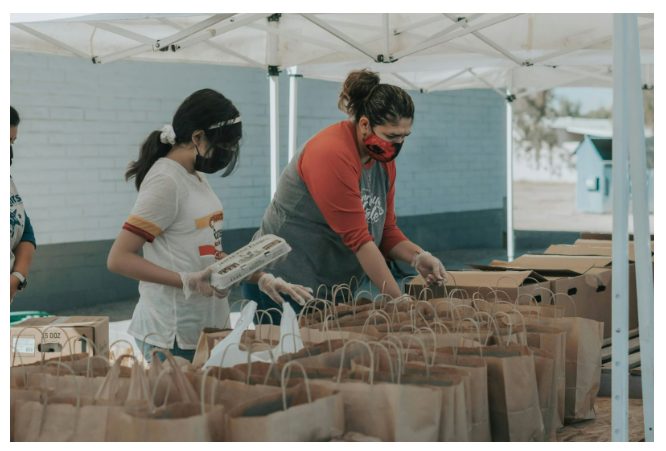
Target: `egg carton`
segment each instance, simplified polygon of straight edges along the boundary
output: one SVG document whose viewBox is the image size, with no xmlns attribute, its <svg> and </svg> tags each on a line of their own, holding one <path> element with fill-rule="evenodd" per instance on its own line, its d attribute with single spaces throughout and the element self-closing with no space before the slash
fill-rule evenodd
<svg viewBox="0 0 666 451">
<path fill-rule="evenodd" d="M 210 285 L 219 290 L 227 290 L 236 286 L 256 273 L 273 267 L 277 263 L 285 260 L 292 249 L 285 240 L 277 236 L 268 234 L 261 237 L 212 265 L 213 271 L 210 277 Z"/>
</svg>

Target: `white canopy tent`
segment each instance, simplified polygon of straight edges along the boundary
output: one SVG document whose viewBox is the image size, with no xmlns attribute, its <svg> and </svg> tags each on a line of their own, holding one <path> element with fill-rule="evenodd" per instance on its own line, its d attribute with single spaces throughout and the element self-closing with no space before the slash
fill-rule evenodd
<svg viewBox="0 0 666 451">
<path fill-rule="evenodd" d="M 296 144 L 296 75 L 340 81 L 351 68 L 368 67 L 393 77 L 392 83 L 415 90 L 491 88 L 509 100 L 507 107 L 510 118 L 510 96 L 502 88 L 515 93 L 519 90 L 544 90 L 555 86 L 614 86 L 616 100 L 621 93 L 632 92 L 626 97 L 626 110 L 615 110 L 616 136 L 636 144 L 640 134 L 633 122 L 642 114 L 641 97 L 632 91 L 641 85 L 652 87 L 654 33 L 654 14 L 612 16 L 611 14 L 59 14 L 56 19 L 41 14 L 12 16 L 11 50 L 77 56 L 94 64 L 107 64 L 122 58 L 147 61 L 221 64 L 267 68 L 270 84 L 271 193 L 275 192 L 279 175 L 278 81 L 280 71 L 291 68 L 290 157 Z M 640 278 L 639 287 L 646 440 L 653 440 L 652 291 L 647 292 L 648 280 Z M 646 179 L 638 164 L 632 165 L 638 272 L 650 281 L 653 273 L 649 270 L 650 255 L 641 246 L 650 240 L 643 223 L 647 224 L 647 201 L 643 205 L 639 184 Z M 627 270 L 622 273 L 619 262 L 628 260 L 626 228 L 614 228 L 614 312 L 625 312 L 628 296 L 622 291 L 617 299 L 615 290 L 627 284 Z M 613 439 L 626 439 L 627 390 L 614 398 Z M 628 199 L 620 199 L 617 188 L 615 213 L 627 212 Z M 627 165 L 614 164 L 616 181 L 627 177 Z M 627 354 L 612 356 L 620 368 L 627 368 Z M 509 254 L 512 248 L 512 221 L 509 207 Z M 637 145 L 632 146 L 632 162 L 639 163 Z M 614 338 L 621 342 L 626 337 L 625 327 Z M 511 159 L 507 159 L 507 177 L 511 180 Z M 508 156 L 510 157 L 511 133 L 508 132 Z"/>
</svg>

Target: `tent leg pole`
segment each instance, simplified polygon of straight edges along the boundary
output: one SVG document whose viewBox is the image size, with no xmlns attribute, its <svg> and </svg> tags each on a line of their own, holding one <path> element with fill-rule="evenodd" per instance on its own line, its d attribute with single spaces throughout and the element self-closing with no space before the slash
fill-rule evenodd
<svg viewBox="0 0 666 451">
<path fill-rule="evenodd" d="M 612 191 L 613 199 L 612 272 L 612 360 L 613 364 L 611 376 L 612 412 L 612 440 L 616 442 L 628 442 L 628 391 L 629 387 L 628 344 L 629 311 L 628 304 L 629 291 L 628 282 L 628 194 L 629 190 L 628 169 L 628 139 L 629 119 L 634 113 L 626 111 L 628 104 L 628 60 L 629 56 L 628 39 L 628 22 L 626 14 L 614 14 L 613 31 L 613 73 L 614 79 L 613 102 L 613 140 Z"/>
<path fill-rule="evenodd" d="M 269 76 L 270 98 L 270 160 L 271 182 L 271 199 L 272 199 L 277 189 L 277 183 L 280 175 L 279 170 L 279 76 Z"/>
<path fill-rule="evenodd" d="M 513 198 L 513 121 L 512 123 L 513 112 L 511 95 L 507 91 L 506 116 L 506 165 L 507 190 L 506 203 L 507 225 L 507 256 L 508 261 L 513 261 L 515 255 Z"/>
<path fill-rule="evenodd" d="M 297 149 L 297 137 L 298 115 L 298 80 L 303 76 L 296 74 L 290 74 L 289 121 L 289 137 L 288 158 L 290 162 Z"/>
<path fill-rule="evenodd" d="M 630 118 L 628 141 L 631 177 L 634 231 L 635 263 L 641 359 L 641 374 L 644 416 L 644 430 L 646 443 L 654 441 L 654 294 L 650 237 L 647 179 L 647 170 L 643 107 L 642 98 L 640 56 L 637 14 L 628 14 L 628 60 L 629 84 L 628 95 Z"/>
</svg>

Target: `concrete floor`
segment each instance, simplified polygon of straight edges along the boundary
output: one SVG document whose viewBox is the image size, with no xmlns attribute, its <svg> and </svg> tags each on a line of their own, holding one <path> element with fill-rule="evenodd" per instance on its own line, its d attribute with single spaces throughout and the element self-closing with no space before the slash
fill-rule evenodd
<svg viewBox="0 0 666 451">
<path fill-rule="evenodd" d="M 576 211 L 576 185 L 568 183 L 552 183 L 514 182 L 514 229 L 519 230 L 579 231 L 611 233 L 612 229 L 612 214 L 595 214 Z M 629 231 L 633 234 L 633 215 L 629 216 Z M 650 214 L 650 227 L 652 234 L 654 231 L 654 216 Z"/>
</svg>

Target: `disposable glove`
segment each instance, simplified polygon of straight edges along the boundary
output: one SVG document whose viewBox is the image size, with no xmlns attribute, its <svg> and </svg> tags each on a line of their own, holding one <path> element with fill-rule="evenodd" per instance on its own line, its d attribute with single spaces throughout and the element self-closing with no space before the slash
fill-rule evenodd
<svg viewBox="0 0 666 451">
<path fill-rule="evenodd" d="M 259 289 L 270 297 L 275 302 L 280 305 L 284 303 L 284 300 L 279 293 L 286 294 L 301 305 L 314 298 L 312 297 L 313 290 L 299 285 L 289 283 L 280 278 L 275 278 L 271 273 L 267 273 L 261 277 L 258 283 Z"/>
<path fill-rule="evenodd" d="M 206 297 L 210 297 L 214 296 L 218 298 L 223 298 L 228 296 L 229 290 L 220 291 L 211 286 L 209 280 L 213 269 L 210 267 L 198 272 L 190 273 L 183 272 L 179 273 L 183 284 L 183 289 L 186 299 L 188 299 L 194 294 L 200 295 Z"/>
<path fill-rule="evenodd" d="M 412 265 L 425 280 L 428 285 L 440 285 L 444 282 L 448 282 L 448 279 L 446 271 L 440 260 L 433 256 L 428 252 L 423 251 L 419 253 L 415 254 Z"/>
</svg>

